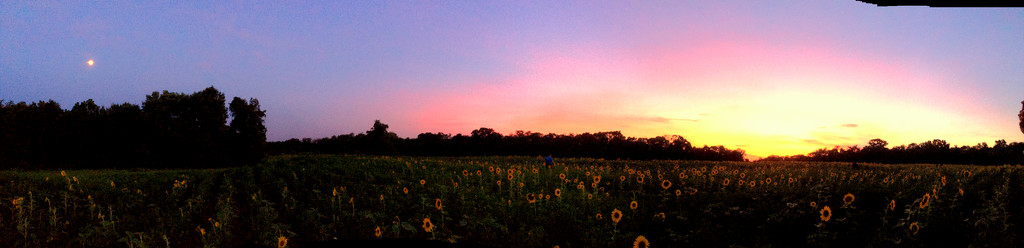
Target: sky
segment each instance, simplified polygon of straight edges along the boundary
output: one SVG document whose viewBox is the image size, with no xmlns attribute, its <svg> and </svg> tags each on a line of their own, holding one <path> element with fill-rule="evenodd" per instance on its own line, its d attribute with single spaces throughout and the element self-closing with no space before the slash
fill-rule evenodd
<svg viewBox="0 0 1024 248">
<path fill-rule="evenodd" d="M 998 140 L 1024 141 L 1015 118 L 1024 99 L 1024 8 L 965 8 L 877 7 L 856 1 L 245 1 L 14 1 L 0 1 L 0 99 L 19 103 L 53 99 L 66 109 L 89 98 L 104 106 L 125 102 L 140 104 L 153 91 L 193 93 L 212 85 L 229 97 L 256 98 L 267 115 L 268 141 L 366 132 L 379 119 L 401 137 L 414 137 L 423 132 L 466 133 L 485 126 L 505 135 L 519 130 L 561 134 L 615 131 L 634 137 L 681 135 L 695 145 L 720 145 L 756 156 L 805 154 L 824 147 L 863 145 L 875 137 L 888 141 L 890 146 L 942 139 L 953 145 L 971 145 Z"/>
</svg>

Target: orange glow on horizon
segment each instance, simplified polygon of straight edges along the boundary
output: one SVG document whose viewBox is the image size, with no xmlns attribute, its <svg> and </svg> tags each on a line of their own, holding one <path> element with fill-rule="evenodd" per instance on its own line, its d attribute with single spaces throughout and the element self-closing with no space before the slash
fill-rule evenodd
<svg viewBox="0 0 1024 248">
<path fill-rule="evenodd" d="M 665 135 L 680 135 L 699 147 L 704 145 L 743 149 L 749 155 L 757 156 L 806 154 L 821 148 L 865 146 L 870 139 L 881 138 L 893 146 L 942 139 L 954 145 L 972 145 L 982 142 L 991 142 L 1016 132 L 1012 125 L 990 127 L 1005 120 L 989 116 L 964 117 L 981 111 L 969 93 L 951 91 L 949 81 L 943 73 L 896 64 L 883 59 L 864 58 L 812 48 L 766 48 L 761 46 L 725 43 L 661 53 L 655 58 L 639 64 L 600 63 L 587 52 L 575 57 L 559 54 L 542 56 L 529 67 L 534 71 L 529 76 L 493 83 L 485 83 L 435 98 L 423 99 L 414 121 L 421 129 L 464 134 L 481 127 L 488 127 L 506 135 L 518 130 L 560 134 L 617 131 L 632 137 L 655 137 Z"/>
</svg>

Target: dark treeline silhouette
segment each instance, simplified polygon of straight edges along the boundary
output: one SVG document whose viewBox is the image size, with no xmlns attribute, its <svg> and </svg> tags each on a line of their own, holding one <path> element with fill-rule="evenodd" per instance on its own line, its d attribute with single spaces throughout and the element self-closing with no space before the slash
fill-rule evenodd
<svg viewBox="0 0 1024 248">
<path fill-rule="evenodd" d="M 171 167 L 186 168 L 218 167 L 254 164 L 263 158 L 266 138 L 263 120 L 266 112 L 260 109 L 258 100 L 234 98 L 226 109 L 225 96 L 213 87 L 190 94 L 163 92 L 155 92 L 148 96 L 141 106 L 129 103 L 115 104 L 108 107 L 99 106 L 91 99 L 77 103 L 68 111 L 52 100 L 33 103 L 0 102 L 0 169 L 109 168 L 166 168 Z M 229 110 L 233 118 L 227 123 Z"/>
<path fill-rule="evenodd" d="M 1007 164 L 1019 164 L 1024 163 L 1024 157 L 1021 153 L 1024 148 L 1024 143 L 1016 142 L 1008 143 L 1004 140 L 997 140 L 992 147 L 983 142 L 974 146 L 951 146 L 945 140 L 937 139 L 920 143 L 915 143 L 888 148 L 888 142 L 877 138 L 869 141 L 867 146 L 834 147 L 830 149 L 821 148 L 806 155 L 782 156 L 769 156 L 758 161 L 823 161 L 846 162 L 868 162 L 898 164 L 917 163 L 948 164 L 1000 165 Z"/>
<path fill-rule="evenodd" d="M 712 146 L 694 147 L 685 139 L 677 135 L 648 138 L 625 137 L 619 131 L 576 134 L 544 134 L 520 130 L 508 135 L 503 135 L 489 128 L 482 128 L 472 131 L 468 136 L 461 134 L 452 135 L 444 133 L 421 133 L 415 138 L 400 138 L 395 133 L 387 131 L 388 125 L 381 123 L 378 119 L 367 133 L 340 135 L 318 139 L 291 139 L 267 144 L 270 154 L 300 153 L 304 152 L 317 153 L 333 153 L 424 156 L 476 156 L 509 155 L 537 156 L 550 154 L 559 157 L 583 157 L 613 159 L 635 159 L 639 160 L 662 159 L 687 160 L 716 160 L 743 161 L 744 150 L 731 150 L 721 146 Z"/>
</svg>

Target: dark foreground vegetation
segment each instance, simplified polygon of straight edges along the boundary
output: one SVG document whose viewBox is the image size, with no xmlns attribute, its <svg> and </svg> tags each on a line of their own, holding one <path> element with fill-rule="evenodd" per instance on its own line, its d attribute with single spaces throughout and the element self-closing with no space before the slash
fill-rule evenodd
<svg viewBox="0 0 1024 248">
<path fill-rule="evenodd" d="M 339 135 L 320 139 L 292 139 L 280 142 L 270 142 L 269 147 L 270 154 L 308 153 L 394 155 L 419 156 L 475 156 L 514 155 L 525 156 L 552 155 L 560 157 L 584 157 L 593 158 L 649 160 L 653 159 L 678 160 L 743 161 L 745 152 L 739 149 L 733 150 L 720 146 L 710 146 L 696 147 L 683 137 L 676 135 L 647 138 L 625 137 L 620 131 L 577 134 L 544 134 L 527 131 L 518 131 L 509 135 L 503 135 L 489 128 L 482 128 L 472 131 L 470 135 L 457 134 L 453 136 L 445 133 L 423 133 L 414 138 L 399 138 L 397 134 L 387 131 L 388 125 L 377 120 L 367 133 Z"/>
<path fill-rule="evenodd" d="M 744 161 L 745 151 L 717 146 L 694 146 L 682 136 L 676 135 L 647 138 L 626 137 L 619 131 L 573 134 L 544 134 L 528 131 L 519 131 L 504 135 L 489 128 L 480 128 L 468 134 L 422 133 L 413 138 L 401 138 L 378 119 L 366 133 L 353 133 L 317 139 L 306 138 L 266 143 L 265 111 L 261 110 L 257 99 L 245 100 L 236 96 L 228 105 L 224 95 L 212 87 L 190 94 L 154 91 L 141 105 L 126 103 L 103 107 L 90 100 L 77 103 L 67 111 L 52 100 L 29 103 L 0 102 L 0 169 L 58 169 L 115 168 L 206 168 L 254 165 L 266 155 L 306 153 L 323 154 L 352 154 L 402 156 L 544 156 L 639 160 L 677 160 Z M 942 139 L 891 147 L 883 139 L 873 139 L 865 146 L 823 148 L 805 155 L 765 157 L 759 161 L 800 161 L 867 162 L 898 164 L 917 163 L 995 165 L 1024 163 L 1024 143 L 997 140 L 993 146 L 983 143 L 972 146 L 952 146 Z"/>
<path fill-rule="evenodd" d="M 438 133 L 423 133 L 414 138 L 400 138 L 394 133 L 386 131 L 389 126 L 378 121 L 366 133 L 339 135 L 318 139 L 305 138 L 268 143 L 268 151 L 272 154 L 316 153 L 325 154 L 352 154 L 430 156 L 488 156 L 499 155 L 579 157 L 610 159 L 744 161 L 745 152 L 741 149 L 732 150 L 721 146 L 711 146 L 695 147 L 686 139 L 678 135 L 645 138 L 625 137 L 620 131 L 577 134 L 544 134 L 522 130 L 505 136 L 489 128 L 474 129 L 470 135 Z M 1001 165 L 1024 163 L 1024 143 L 1018 142 L 1009 143 L 1005 140 L 996 140 L 994 147 L 982 142 L 974 146 L 953 146 L 940 139 L 889 148 L 888 142 L 881 139 L 871 139 L 865 147 L 858 146 L 822 148 L 806 155 L 784 156 L 769 156 L 758 161 L 815 161 L 838 162 L 865 162 L 899 164 L 921 163 L 944 164 Z"/>
<path fill-rule="evenodd" d="M 115 104 L 108 107 L 98 106 L 92 99 L 77 103 L 69 110 L 62 109 L 60 105 L 52 100 L 33 103 L 0 101 L 0 169 L 107 168 L 201 168 L 249 165 L 255 164 L 263 157 L 266 138 L 266 129 L 263 124 L 264 113 L 256 99 L 245 100 L 235 96 L 226 109 L 225 96 L 212 86 L 204 90 L 190 94 L 163 92 L 152 92 L 140 106 L 132 103 Z M 228 110 L 232 117 L 228 123 Z"/>
<path fill-rule="evenodd" d="M 433 240 L 422 247 L 442 246 L 446 243 L 508 247 L 659 247 L 1023 247 L 1024 219 L 1024 169 L 1018 166 L 912 165 L 862 164 L 861 169 L 852 169 L 844 163 L 812 162 L 621 161 L 592 159 L 560 159 L 548 169 L 539 157 L 498 157 L 424 158 L 321 155 L 285 155 L 270 157 L 256 166 L 221 169 L 135 170 L 0 171 L 0 239 L 5 247 L 232 247 L 244 245 L 303 247 L 352 245 L 332 240 L 359 240 L 366 245 L 410 244 L 410 240 Z"/>
<path fill-rule="evenodd" d="M 821 148 L 806 155 L 784 156 L 772 156 L 762 159 L 762 161 L 795 161 L 870 162 L 896 164 L 919 163 L 944 164 L 1002 165 L 1007 164 L 1024 164 L 1024 143 L 1018 142 L 1009 143 L 1005 140 L 996 140 L 994 146 L 990 146 L 986 143 L 980 143 L 974 146 L 952 146 L 944 140 L 936 139 L 920 143 L 915 143 L 888 148 L 888 142 L 880 139 L 873 139 L 864 147 L 855 146 L 845 147 L 834 147 L 830 149 Z"/>
</svg>

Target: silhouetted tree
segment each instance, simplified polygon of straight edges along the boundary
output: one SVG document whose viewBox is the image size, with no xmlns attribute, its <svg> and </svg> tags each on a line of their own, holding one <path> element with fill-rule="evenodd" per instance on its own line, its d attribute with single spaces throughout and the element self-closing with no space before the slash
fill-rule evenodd
<svg viewBox="0 0 1024 248">
<path fill-rule="evenodd" d="M 576 134 L 544 134 L 519 130 L 508 136 L 504 136 L 490 128 L 484 127 L 471 131 L 469 136 L 461 134 L 452 135 L 441 133 L 421 133 L 414 139 L 400 139 L 394 134 L 386 131 L 388 126 L 377 120 L 371 130 L 364 134 L 335 136 L 329 138 L 294 140 L 269 143 L 271 154 L 307 152 L 416 155 L 435 156 L 496 155 L 516 155 L 539 156 L 550 154 L 563 157 L 587 157 L 611 159 L 686 159 L 742 161 L 745 152 L 739 149 L 732 150 L 719 146 L 696 149 L 684 138 L 677 135 L 657 137 L 651 139 L 626 137 L 618 131 Z M 386 142 L 391 142 L 392 146 L 382 146 Z"/>
<path fill-rule="evenodd" d="M 232 136 L 232 143 L 234 158 L 239 161 L 245 164 L 255 164 L 263 158 L 266 141 L 266 128 L 263 123 L 266 113 L 260 108 L 258 99 L 251 98 L 248 102 L 238 97 L 234 97 L 229 106 L 232 117 L 230 124 L 230 132 Z"/>
<path fill-rule="evenodd" d="M 479 129 L 471 131 L 470 140 L 471 153 L 478 155 L 498 155 L 501 151 L 501 147 L 502 135 L 494 131 L 493 129 L 481 127 Z"/>
<path fill-rule="evenodd" d="M 227 166 L 254 163 L 259 157 L 260 150 L 249 149 L 248 160 L 244 160 L 231 151 L 239 150 L 233 146 L 260 147 L 265 140 L 265 128 L 261 126 L 264 115 L 254 98 L 248 104 L 236 106 L 236 129 L 230 129 L 226 124 L 227 112 L 224 95 L 212 87 L 190 94 L 163 92 L 155 92 L 147 97 L 141 106 L 128 103 L 111 105 L 108 109 L 98 105 L 91 99 L 77 103 L 69 110 L 64 110 L 54 101 L 31 103 L 0 103 L 0 166 L 7 168 L 41 169 L 62 168 L 188 167 Z M 243 139 L 234 139 L 238 136 L 247 137 Z"/>
<path fill-rule="evenodd" d="M 762 161 L 834 161 L 857 162 L 904 163 L 948 163 L 986 165 L 1021 164 L 1024 160 L 1019 154 L 1020 149 L 1024 149 L 1024 143 L 1016 142 L 1009 144 L 1004 140 L 995 140 L 995 146 L 989 147 L 987 143 L 980 143 L 974 146 L 950 146 L 945 140 L 935 139 L 929 141 L 896 146 L 890 149 L 885 148 L 888 143 L 880 139 L 872 139 L 866 147 L 859 149 L 855 146 L 845 148 L 835 147 L 831 150 L 822 148 L 806 155 L 786 156 L 772 156 L 762 159 Z"/>
<path fill-rule="evenodd" d="M 370 149 L 368 152 L 372 154 L 392 155 L 397 153 L 395 143 L 400 140 L 396 134 L 387 130 L 389 126 L 383 123 L 379 120 L 375 120 L 374 124 L 370 130 L 366 132 L 365 139 L 367 144 Z"/>
</svg>

